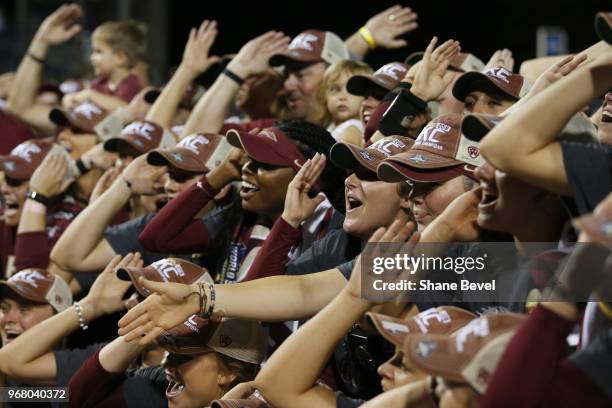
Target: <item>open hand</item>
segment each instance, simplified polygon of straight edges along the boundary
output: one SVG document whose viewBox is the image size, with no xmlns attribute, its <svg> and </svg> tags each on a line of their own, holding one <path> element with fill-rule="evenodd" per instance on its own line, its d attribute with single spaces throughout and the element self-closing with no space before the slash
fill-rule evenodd
<svg viewBox="0 0 612 408">
<path fill-rule="evenodd" d="M 415 76 L 411 91 L 414 95 L 425 101 L 432 101 L 439 98 L 452 80 L 453 76 L 447 69 L 452 58 L 460 52 L 460 47 L 459 42 L 451 39 L 436 47 L 437 41 L 437 37 L 433 37 L 425 51 L 419 68 Z"/>
<path fill-rule="evenodd" d="M 418 27 L 417 18 L 419 16 L 408 7 L 403 7 L 399 5 L 395 5 L 377 14 L 369 19 L 365 26 L 369 31 L 378 47 L 390 49 L 394 49 L 403 47 L 407 45 L 407 41 L 398 37 L 414 30 Z"/>
<path fill-rule="evenodd" d="M 288 186 L 285 202 L 284 212 L 282 214 L 282 218 L 288 223 L 295 228 L 299 228 L 301 222 L 309 218 L 320 203 L 326 199 L 323 195 L 318 195 L 311 199 L 308 194 L 313 185 L 324 170 L 326 161 L 325 155 L 321 155 L 320 153 L 316 153 L 314 157 L 306 162 L 298 172 Z"/>
</svg>

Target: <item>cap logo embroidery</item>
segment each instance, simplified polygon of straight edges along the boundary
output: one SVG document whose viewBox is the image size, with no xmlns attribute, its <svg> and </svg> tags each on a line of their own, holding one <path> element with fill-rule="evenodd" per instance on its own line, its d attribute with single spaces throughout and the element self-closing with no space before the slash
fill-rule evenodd
<svg viewBox="0 0 612 408">
<path fill-rule="evenodd" d="M 487 384 L 490 377 L 490 372 L 482 367 L 481 367 L 477 375 L 478 382 L 481 384 Z"/>
<path fill-rule="evenodd" d="M 359 153 L 362 158 L 368 161 L 371 161 L 375 159 L 370 155 L 370 153 L 365 150 L 360 150 Z"/>
<path fill-rule="evenodd" d="M 75 113 L 78 114 L 85 116 L 88 120 L 91 120 L 93 115 L 101 115 L 102 113 L 101 109 L 97 106 L 91 103 L 86 102 L 77 106 L 74 110 Z"/>
<path fill-rule="evenodd" d="M 25 270 L 27 271 L 22 271 L 13 276 L 10 280 L 21 281 L 26 283 L 35 288 L 38 288 L 38 283 L 37 281 L 45 279 L 45 276 L 39 272 L 34 270 L 29 271 Z"/>
<path fill-rule="evenodd" d="M 232 342 L 232 341 L 231 337 L 224 335 L 220 335 L 219 342 L 221 347 L 228 347 Z"/>
<path fill-rule="evenodd" d="M 504 68 L 500 67 L 497 68 L 491 68 L 485 71 L 485 75 L 492 76 L 499 79 L 504 82 L 508 84 L 510 80 L 507 78 L 513 74 Z"/>
<path fill-rule="evenodd" d="M 304 49 L 309 51 L 313 51 L 313 47 L 312 43 L 317 41 L 318 37 L 312 34 L 305 33 L 299 35 L 293 39 L 288 48 L 291 50 L 298 49 Z"/>
<path fill-rule="evenodd" d="M 478 148 L 474 146 L 468 146 L 467 151 L 471 158 L 477 158 L 479 155 L 479 148 Z"/>
<path fill-rule="evenodd" d="M 172 153 L 172 157 L 178 162 L 182 162 L 184 161 L 183 156 L 179 153 Z"/>
<path fill-rule="evenodd" d="M 472 321 L 458 331 L 456 337 L 456 345 L 457 349 L 461 354 L 464 350 L 464 346 L 470 335 L 472 335 L 480 337 L 484 337 L 490 334 L 490 331 L 488 323 L 488 319 L 486 317 L 482 317 Z"/>
<path fill-rule="evenodd" d="M 5 161 L 3 164 L 4 168 L 9 171 L 14 171 L 15 169 L 15 163 L 12 161 Z"/>
<path fill-rule="evenodd" d="M 190 136 L 182 140 L 176 147 L 182 147 L 187 149 L 197 155 L 199 152 L 198 146 L 202 145 L 206 145 L 210 143 L 209 139 L 200 135 L 195 136 Z"/>
<path fill-rule="evenodd" d="M 277 135 L 272 132 L 268 130 L 264 130 L 260 132 L 259 135 L 266 137 L 275 142 L 278 142 Z"/>
<path fill-rule="evenodd" d="M 17 156 L 30 163 L 32 162 L 32 156 L 41 152 L 41 148 L 37 145 L 33 143 L 23 143 L 14 148 L 9 155 Z"/>
<path fill-rule="evenodd" d="M 151 265 L 160 275 L 164 282 L 166 282 L 180 278 L 184 277 L 185 273 L 180 265 L 176 264 L 172 261 L 163 259 L 156 262 Z M 174 279 L 172 278 L 171 274 L 174 274 Z"/>
<path fill-rule="evenodd" d="M 63 302 L 63 300 L 61 296 L 57 294 L 55 296 L 55 302 L 59 304 L 62 304 Z"/>
<path fill-rule="evenodd" d="M 400 333 L 408 333 L 410 329 L 406 325 L 394 322 L 388 321 L 382 321 L 383 328 L 388 331 L 395 334 Z"/>
<path fill-rule="evenodd" d="M 438 323 L 443 324 L 450 324 L 452 319 L 446 310 L 440 311 L 433 309 L 429 309 L 415 316 L 414 319 L 422 333 L 428 333 L 431 319 L 435 319 Z"/>
<path fill-rule="evenodd" d="M 189 329 L 195 332 L 199 331 L 198 330 L 198 325 L 196 321 L 195 322 L 196 315 L 194 314 L 195 315 L 191 315 L 184 323 Z"/>
<path fill-rule="evenodd" d="M 398 81 L 402 79 L 405 74 L 406 70 L 401 66 L 397 64 L 389 64 L 382 67 L 374 74 L 375 76 L 380 75 L 384 75 L 392 78 Z"/>
<path fill-rule="evenodd" d="M 122 136 L 131 134 L 141 136 L 148 140 L 152 140 L 152 134 L 157 128 L 151 124 L 147 123 L 139 122 L 134 122 L 123 129 Z"/>
<path fill-rule="evenodd" d="M 436 138 L 440 134 L 446 134 L 451 131 L 451 127 L 443 123 L 435 123 L 426 126 L 421 132 L 415 142 L 415 145 L 422 145 L 426 146 L 431 147 L 438 150 L 444 150 L 443 146 L 439 143 L 442 143 Z"/>
<path fill-rule="evenodd" d="M 416 350 L 415 351 L 418 356 L 422 358 L 426 358 L 430 356 L 436 349 L 437 347 L 437 343 L 430 341 L 419 341 L 416 346 Z"/>
<path fill-rule="evenodd" d="M 401 141 L 397 139 L 388 140 L 382 139 L 368 147 L 368 149 L 374 149 L 384 154 L 387 158 L 395 153 L 389 148 L 394 147 L 397 149 L 402 149 L 407 146 Z"/>
<path fill-rule="evenodd" d="M 417 163 L 424 163 L 428 161 L 423 157 L 423 156 L 419 154 L 420 155 L 414 155 L 410 157 L 409 156 L 409 161 L 410 160 Z"/>
</svg>

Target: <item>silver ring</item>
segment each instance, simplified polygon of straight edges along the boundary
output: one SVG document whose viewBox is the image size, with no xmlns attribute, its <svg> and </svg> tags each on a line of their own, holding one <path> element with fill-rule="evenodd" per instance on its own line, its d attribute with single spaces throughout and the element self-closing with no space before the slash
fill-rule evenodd
<svg viewBox="0 0 612 408">
<path fill-rule="evenodd" d="M 390 14 L 388 18 L 390 21 L 394 21 L 396 17 L 395 16 L 394 14 Z"/>
</svg>

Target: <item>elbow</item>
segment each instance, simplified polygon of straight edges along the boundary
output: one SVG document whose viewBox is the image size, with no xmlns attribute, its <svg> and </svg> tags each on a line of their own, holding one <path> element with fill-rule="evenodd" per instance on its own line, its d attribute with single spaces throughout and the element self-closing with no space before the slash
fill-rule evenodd
<svg viewBox="0 0 612 408">
<path fill-rule="evenodd" d="M 49 256 L 51 262 L 57 265 L 60 269 L 67 270 L 78 270 L 77 266 L 77 262 L 70 256 L 70 251 L 65 251 L 63 247 L 58 244 L 53 247 Z"/>
<path fill-rule="evenodd" d="M 506 172 L 510 171 L 512 167 L 512 162 L 511 158 L 513 154 L 512 150 L 505 148 L 501 148 L 504 146 L 497 145 L 489 141 L 488 142 L 486 138 L 481 141 L 479 146 L 480 152 L 485 159 L 490 164 L 496 169 Z"/>
</svg>

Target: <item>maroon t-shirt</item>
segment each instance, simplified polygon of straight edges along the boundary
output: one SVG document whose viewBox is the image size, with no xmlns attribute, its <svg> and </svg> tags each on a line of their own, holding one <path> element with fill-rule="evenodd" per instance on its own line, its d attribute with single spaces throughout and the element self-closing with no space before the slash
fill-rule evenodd
<svg viewBox="0 0 612 408">
<path fill-rule="evenodd" d="M 7 226 L 2 218 L 0 221 L 0 277 L 7 278 L 7 271 L 14 271 L 14 254 L 15 236 L 17 228 L 16 226 Z"/>
<path fill-rule="evenodd" d="M 13 148 L 25 141 L 35 137 L 28 126 L 22 122 L 10 116 L 2 110 L 0 108 L 0 155 L 8 155 Z"/>
<path fill-rule="evenodd" d="M 115 90 L 111 90 L 108 83 L 108 79 L 99 77 L 94 79 L 91 83 L 91 89 L 92 89 L 105 94 L 117 97 L 129 103 L 135 95 L 139 93 L 143 88 L 142 83 L 136 74 L 131 73 L 123 79 L 117 86 Z"/>
</svg>

